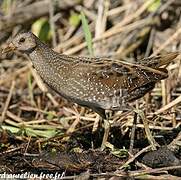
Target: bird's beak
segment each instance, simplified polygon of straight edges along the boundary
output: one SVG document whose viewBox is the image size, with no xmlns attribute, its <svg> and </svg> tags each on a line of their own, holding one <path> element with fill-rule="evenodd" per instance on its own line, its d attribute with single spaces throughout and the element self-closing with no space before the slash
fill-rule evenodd
<svg viewBox="0 0 181 180">
<path fill-rule="evenodd" d="M 16 48 L 14 44 L 13 43 L 9 43 L 9 45 L 3 49 L 2 53 L 6 53 L 12 51 L 14 51 Z"/>
</svg>

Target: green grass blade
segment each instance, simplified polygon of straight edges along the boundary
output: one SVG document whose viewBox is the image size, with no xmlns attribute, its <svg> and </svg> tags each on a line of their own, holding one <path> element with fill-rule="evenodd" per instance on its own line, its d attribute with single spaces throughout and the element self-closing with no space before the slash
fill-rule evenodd
<svg viewBox="0 0 181 180">
<path fill-rule="evenodd" d="M 94 52 L 93 54 L 93 48 L 92 37 L 89 27 L 88 22 L 86 18 L 84 13 L 82 11 L 81 13 L 81 17 L 82 25 L 85 37 L 86 42 L 87 44 L 88 50 L 90 55 L 93 56 Z"/>
<path fill-rule="evenodd" d="M 154 12 L 159 8 L 161 4 L 161 0 L 154 0 L 152 4 L 148 7 L 148 11 L 150 12 Z M 147 0 L 145 0 L 145 1 L 146 1 Z"/>
</svg>

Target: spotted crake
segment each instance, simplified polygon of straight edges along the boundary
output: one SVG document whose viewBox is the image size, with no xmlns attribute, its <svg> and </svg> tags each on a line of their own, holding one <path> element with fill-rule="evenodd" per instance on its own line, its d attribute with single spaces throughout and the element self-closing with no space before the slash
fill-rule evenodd
<svg viewBox="0 0 181 180">
<path fill-rule="evenodd" d="M 123 61 L 104 58 L 87 57 L 69 56 L 57 53 L 51 49 L 32 33 L 28 32 L 29 33 L 21 33 L 16 36 L 5 50 L 7 51 L 16 49 L 28 55 L 30 58 L 34 67 L 45 83 L 62 96 L 67 99 L 80 105 L 90 108 L 105 118 L 105 110 L 121 110 L 125 108 L 129 102 L 133 101 L 143 96 L 152 89 L 154 88 L 156 82 L 160 81 L 162 79 L 167 78 L 168 74 L 166 69 L 160 66 L 167 64 L 177 57 L 179 53 L 171 53 L 161 56 L 152 57 L 140 60 L 138 63 L 133 64 Z"/>
</svg>

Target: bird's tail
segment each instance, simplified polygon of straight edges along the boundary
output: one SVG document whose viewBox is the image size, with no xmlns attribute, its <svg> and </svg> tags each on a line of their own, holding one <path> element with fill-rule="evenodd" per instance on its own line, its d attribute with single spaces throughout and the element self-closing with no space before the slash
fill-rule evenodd
<svg viewBox="0 0 181 180">
<path fill-rule="evenodd" d="M 174 60 L 177 56 L 181 54 L 180 52 L 170 52 L 172 53 L 168 53 L 164 55 L 160 55 L 147 58 L 143 59 L 138 63 L 140 63 L 145 66 L 147 66 L 155 69 L 161 67 L 161 66 L 169 64 L 170 62 Z"/>
</svg>

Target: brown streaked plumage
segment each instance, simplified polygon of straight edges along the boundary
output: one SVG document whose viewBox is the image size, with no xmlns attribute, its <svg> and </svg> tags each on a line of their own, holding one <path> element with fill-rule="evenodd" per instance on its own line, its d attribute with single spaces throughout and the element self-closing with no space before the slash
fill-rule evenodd
<svg viewBox="0 0 181 180">
<path fill-rule="evenodd" d="M 168 76 L 166 68 L 161 68 L 161 66 L 167 64 L 171 61 L 176 58 L 179 53 L 171 53 L 161 56 L 152 57 L 140 60 L 139 63 L 133 64 L 122 61 L 103 58 L 75 57 L 61 54 L 55 52 L 39 40 L 35 35 L 30 32 L 27 33 L 21 33 L 14 38 L 9 46 L 10 47 L 4 50 L 16 49 L 25 53 L 30 57 L 34 67 L 45 83 L 58 93 L 65 98 L 78 104 L 84 106 L 91 108 L 103 117 L 105 117 L 105 110 L 120 110 L 125 108 L 129 102 L 133 101 L 143 96 L 152 89 L 154 88 L 155 83 Z"/>
</svg>

